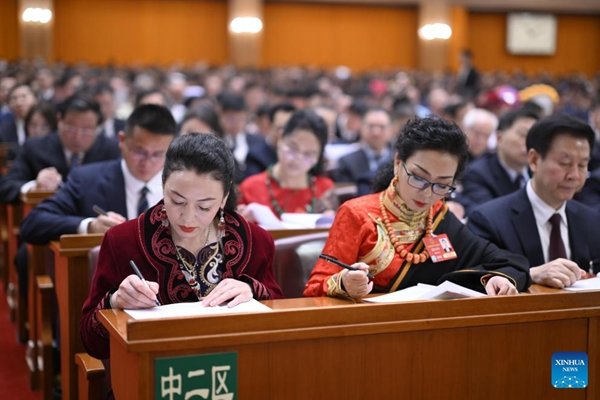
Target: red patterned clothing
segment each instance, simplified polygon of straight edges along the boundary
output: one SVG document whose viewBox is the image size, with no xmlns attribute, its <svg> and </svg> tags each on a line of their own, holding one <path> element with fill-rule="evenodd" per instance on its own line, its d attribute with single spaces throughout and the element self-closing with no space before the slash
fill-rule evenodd
<svg viewBox="0 0 600 400">
<path fill-rule="evenodd" d="M 163 304 L 198 301 L 198 297 L 186 279 L 180 268 L 168 226 L 162 226 L 161 213 L 162 201 L 136 219 L 111 228 L 104 236 L 95 273 L 91 285 L 88 297 L 84 304 L 80 330 L 82 340 L 87 351 L 96 358 L 105 359 L 109 357 L 108 333 L 98 320 L 98 313 L 101 309 L 110 308 L 109 298 L 123 280 L 133 273 L 128 260 L 134 260 L 146 280 L 158 282 L 159 288 L 158 299 Z M 272 265 L 274 250 L 273 239 L 266 231 L 254 224 L 250 224 L 236 213 L 225 213 L 226 226 L 221 250 L 223 259 L 219 273 L 220 279 L 231 278 L 246 282 L 251 286 L 254 298 L 258 300 L 281 298 L 282 292 L 275 280 Z"/>
<path fill-rule="evenodd" d="M 310 183 L 310 187 L 302 189 L 296 189 L 282 188 L 277 180 L 271 176 L 266 171 L 249 177 L 242 182 L 239 187 L 240 196 L 239 201 L 240 204 L 258 203 L 270 207 L 275 214 L 279 216 L 280 212 L 274 204 L 280 207 L 284 212 L 289 213 L 323 212 L 330 207 L 322 205 L 330 201 L 324 197 L 330 196 L 330 191 L 335 187 L 333 182 L 329 177 L 318 176 Z"/>
<path fill-rule="evenodd" d="M 447 279 L 479 291 L 485 291 L 482 278 L 489 275 L 501 275 L 510 280 L 519 291 L 526 290 L 530 283 L 527 260 L 523 257 L 500 249 L 490 242 L 471 233 L 447 208 L 441 201 L 434 204 L 433 229 L 434 234 L 446 233 L 458 256 L 456 259 L 435 263 L 429 259 L 423 263 L 413 264 L 401 258 L 392 245 L 390 238 L 382 219 L 380 200 L 381 193 L 375 193 L 347 201 L 340 206 L 333 224 L 323 252 L 347 264 L 362 262 L 366 263 L 374 277 L 373 293 L 386 293 L 423 283 L 435 285 Z M 341 284 L 341 268 L 320 258 L 314 268 L 304 290 L 304 296 L 347 296 Z M 409 250 L 419 253 L 423 250 L 422 234 Z M 388 212 L 391 224 L 397 232 L 400 225 L 395 214 Z"/>
</svg>

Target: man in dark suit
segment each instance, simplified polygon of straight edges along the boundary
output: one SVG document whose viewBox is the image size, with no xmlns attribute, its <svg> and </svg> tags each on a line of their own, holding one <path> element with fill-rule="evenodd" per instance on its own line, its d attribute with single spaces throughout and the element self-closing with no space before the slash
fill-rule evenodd
<svg viewBox="0 0 600 400">
<path fill-rule="evenodd" d="M 115 114 L 116 108 L 113 89 L 108 83 L 99 83 L 94 89 L 94 99 L 98 102 L 103 117 L 102 130 L 102 134 L 108 138 L 114 138 L 118 133 L 124 129 L 125 123 L 122 119 L 116 118 Z"/>
<path fill-rule="evenodd" d="M 529 167 L 533 175 L 526 187 L 518 191 L 491 201 L 473 210 L 467 224 L 472 231 L 493 242 L 500 247 L 527 256 L 531 265 L 530 273 L 534 283 L 560 288 L 567 287 L 583 277 L 595 260 L 600 259 L 600 240 L 596 232 L 600 224 L 600 213 L 571 199 L 581 188 L 586 180 L 590 151 L 594 144 L 594 131 L 586 124 L 569 116 L 550 116 L 542 119 L 535 123 L 529 131 L 527 141 Z"/>
<path fill-rule="evenodd" d="M 67 176 L 70 170 L 78 165 L 119 158 L 119 150 L 117 142 L 106 138 L 98 134 L 98 127 L 101 121 L 100 109 L 97 103 L 84 97 L 76 95 L 67 100 L 58 111 L 58 133 L 39 138 L 32 138 L 25 143 L 7 175 L 0 180 L 0 201 L 4 203 L 12 203 L 18 201 L 20 193 L 24 193 L 32 189 L 55 191 Z"/>
<path fill-rule="evenodd" d="M 527 151 L 525 140 L 529 129 L 537 119 L 537 115 L 525 109 L 509 111 L 500 118 L 497 133 L 497 152 L 492 154 L 485 154 L 468 165 L 461 180 L 462 190 L 455 199 L 464 206 L 467 217 L 473 208 L 490 200 L 513 192 L 524 186 L 529 176 L 527 169 Z"/>
<path fill-rule="evenodd" d="M 114 160 L 91 164 L 76 169 L 70 174 L 66 183 L 55 195 L 39 204 L 24 220 L 21 227 L 21 237 L 27 242 L 35 244 L 43 244 L 59 238 L 61 234 L 84 233 L 103 233 L 110 227 L 138 216 L 141 210 L 139 206 L 141 200 L 143 209 L 151 206 L 162 199 L 162 170 L 167 149 L 176 134 L 176 123 L 167 107 L 150 104 L 137 107 L 127 121 L 125 131 L 119 132 L 119 145 L 122 155 L 122 160 Z M 107 211 L 106 215 L 98 215 L 94 208 L 94 204 Z"/>
<path fill-rule="evenodd" d="M 592 171 L 587 180 L 582 191 L 576 196 L 576 200 L 577 200 L 595 209 L 600 212 L 600 167 Z"/>
<path fill-rule="evenodd" d="M 332 173 L 333 179 L 337 182 L 350 182 L 368 190 L 366 193 L 357 193 L 360 195 L 370 193 L 369 189 L 371 185 L 376 172 L 382 165 L 389 163 L 392 159 L 391 143 L 392 137 L 391 124 L 391 120 L 387 111 L 381 108 L 371 108 L 364 115 L 360 132 L 361 148 L 353 152 L 342 157 L 338 160 L 337 167 Z"/>
<path fill-rule="evenodd" d="M 474 100 L 479 93 L 480 87 L 480 77 L 478 72 L 473 65 L 472 58 L 472 51 L 465 49 L 461 52 L 460 59 L 460 65 L 457 77 L 456 86 L 456 92 L 468 100 Z"/>
<path fill-rule="evenodd" d="M 253 164 L 262 159 L 261 153 L 268 151 L 268 146 L 263 136 L 258 134 L 251 134 L 246 132 L 247 114 L 246 104 L 244 98 L 236 94 L 229 92 L 223 92 L 218 97 L 220 122 L 224 132 L 224 139 L 232 150 L 236 163 L 236 183 L 240 183 L 245 178 L 256 172 L 254 167 L 247 171 L 247 161 L 252 160 Z"/>
</svg>

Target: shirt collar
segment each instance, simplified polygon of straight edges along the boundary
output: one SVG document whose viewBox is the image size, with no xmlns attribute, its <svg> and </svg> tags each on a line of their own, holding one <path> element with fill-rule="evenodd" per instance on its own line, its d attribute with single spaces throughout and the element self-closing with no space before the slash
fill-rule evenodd
<svg viewBox="0 0 600 400">
<path fill-rule="evenodd" d="M 557 209 L 555 209 L 542 200 L 535 192 L 532 186 L 532 180 L 530 180 L 526 186 L 527 195 L 531 204 L 536 220 L 540 221 L 544 223 L 548 221 L 553 214 L 557 213 L 561 214 L 562 222 L 566 224 L 566 201 Z"/>
<path fill-rule="evenodd" d="M 145 185 L 148 188 L 150 193 L 158 193 L 162 186 L 162 169 L 156 174 L 147 182 L 142 181 L 134 177 L 128 168 L 126 163 L 123 158 L 121 161 L 121 168 L 123 173 L 124 179 L 125 187 L 132 190 L 135 193 L 139 192 Z"/>
</svg>

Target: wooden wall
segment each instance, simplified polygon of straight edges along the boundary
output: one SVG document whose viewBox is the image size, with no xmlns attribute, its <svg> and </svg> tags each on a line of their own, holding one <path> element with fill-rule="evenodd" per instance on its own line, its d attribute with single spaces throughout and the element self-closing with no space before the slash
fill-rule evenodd
<svg viewBox="0 0 600 400">
<path fill-rule="evenodd" d="M 576 72 L 584 73 L 589 76 L 600 72 L 600 15 L 558 15 L 557 22 L 557 44 L 556 53 L 551 56 L 519 56 L 511 55 L 506 49 L 506 13 L 470 13 L 468 19 L 468 28 L 467 40 L 468 46 L 473 51 L 475 64 L 481 71 L 506 71 L 511 72 L 520 70 L 529 73 L 547 72 L 553 74 L 562 74 Z"/>
<path fill-rule="evenodd" d="M 82 61 L 98 64 L 113 62 L 117 64 L 131 64 L 135 63 L 164 65 L 178 62 L 189 63 L 203 61 L 213 64 L 223 64 L 227 62 L 228 51 L 227 42 L 227 1 L 209 0 L 54 0 L 56 18 L 55 27 L 54 59 L 71 63 Z"/>
<path fill-rule="evenodd" d="M 415 37 L 417 29 L 417 9 L 404 7 L 349 5 L 282 3 L 265 3 L 264 13 L 263 66 L 272 66 L 296 64 L 326 66 L 347 65 L 359 70 L 396 67 L 407 68 L 414 68 L 417 63 L 416 59 L 417 53 Z"/>
<path fill-rule="evenodd" d="M 0 59 L 16 60 L 19 56 L 19 31 L 17 14 L 18 10 L 18 0 L 2 0 L 0 3 Z"/>
</svg>

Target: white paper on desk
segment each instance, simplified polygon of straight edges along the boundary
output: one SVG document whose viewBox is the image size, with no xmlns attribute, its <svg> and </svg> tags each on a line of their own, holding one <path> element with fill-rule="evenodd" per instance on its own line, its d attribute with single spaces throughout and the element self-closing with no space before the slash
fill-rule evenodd
<svg viewBox="0 0 600 400">
<path fill-rule="evenodd" d="M 577 281 L 572 285 L 570 287 L 566 287 L 565 290 L 574 291 L 598 290 L 600 290 L 600 277 L 596 277 L 594 278 L 585 279 Z"/>
<path fill-rule="evenodd" d="M 223 314 L 240 313 L 249 313 L 270 311 L 272 309 L 254 299 L 251 299 L 250 301 L 239 304 L 235 307 L 229 308 L 225 305 L 221 306 L 208 307 L 202 306 L 201 302 L 191 302 L 177 303 L 154 307 L 149 309 L 126 309 L 124 311 L 137 320 L 156 319 L 199 316 L 211 316 Z"/>
<path fill-rule="evenodd" d="M 251 213 L 255 221 L 262 227 L 266 229 L 280 229 L 284 228 L 283 222 L 274 214 L 270 208 L 264 205 L 257 203 L 251 203 L 245 206 L 245 210 Z"/>
<path fill-rule="evenodd" d="M 431 299 L 451 299 L 473 297 L 481 297 L 486 295 L 448 281 L 444 281 L 441 285 L 435 286 L 421 283 L 415 286 L 384 295 L 370 298 L 363 299 L 364 301 L 378 303 L 388 303 L 408 301 L 426 300 Z"/>
<path fill-rule="evenodd" d="M 321 213 L 284 213 L 281 215 L 281 219 L 285 228 L 299 229 L 303 228 L 307 228 L 326 227 L 331 225 L 333 218 L 328 218 Z"/>
</svg>

